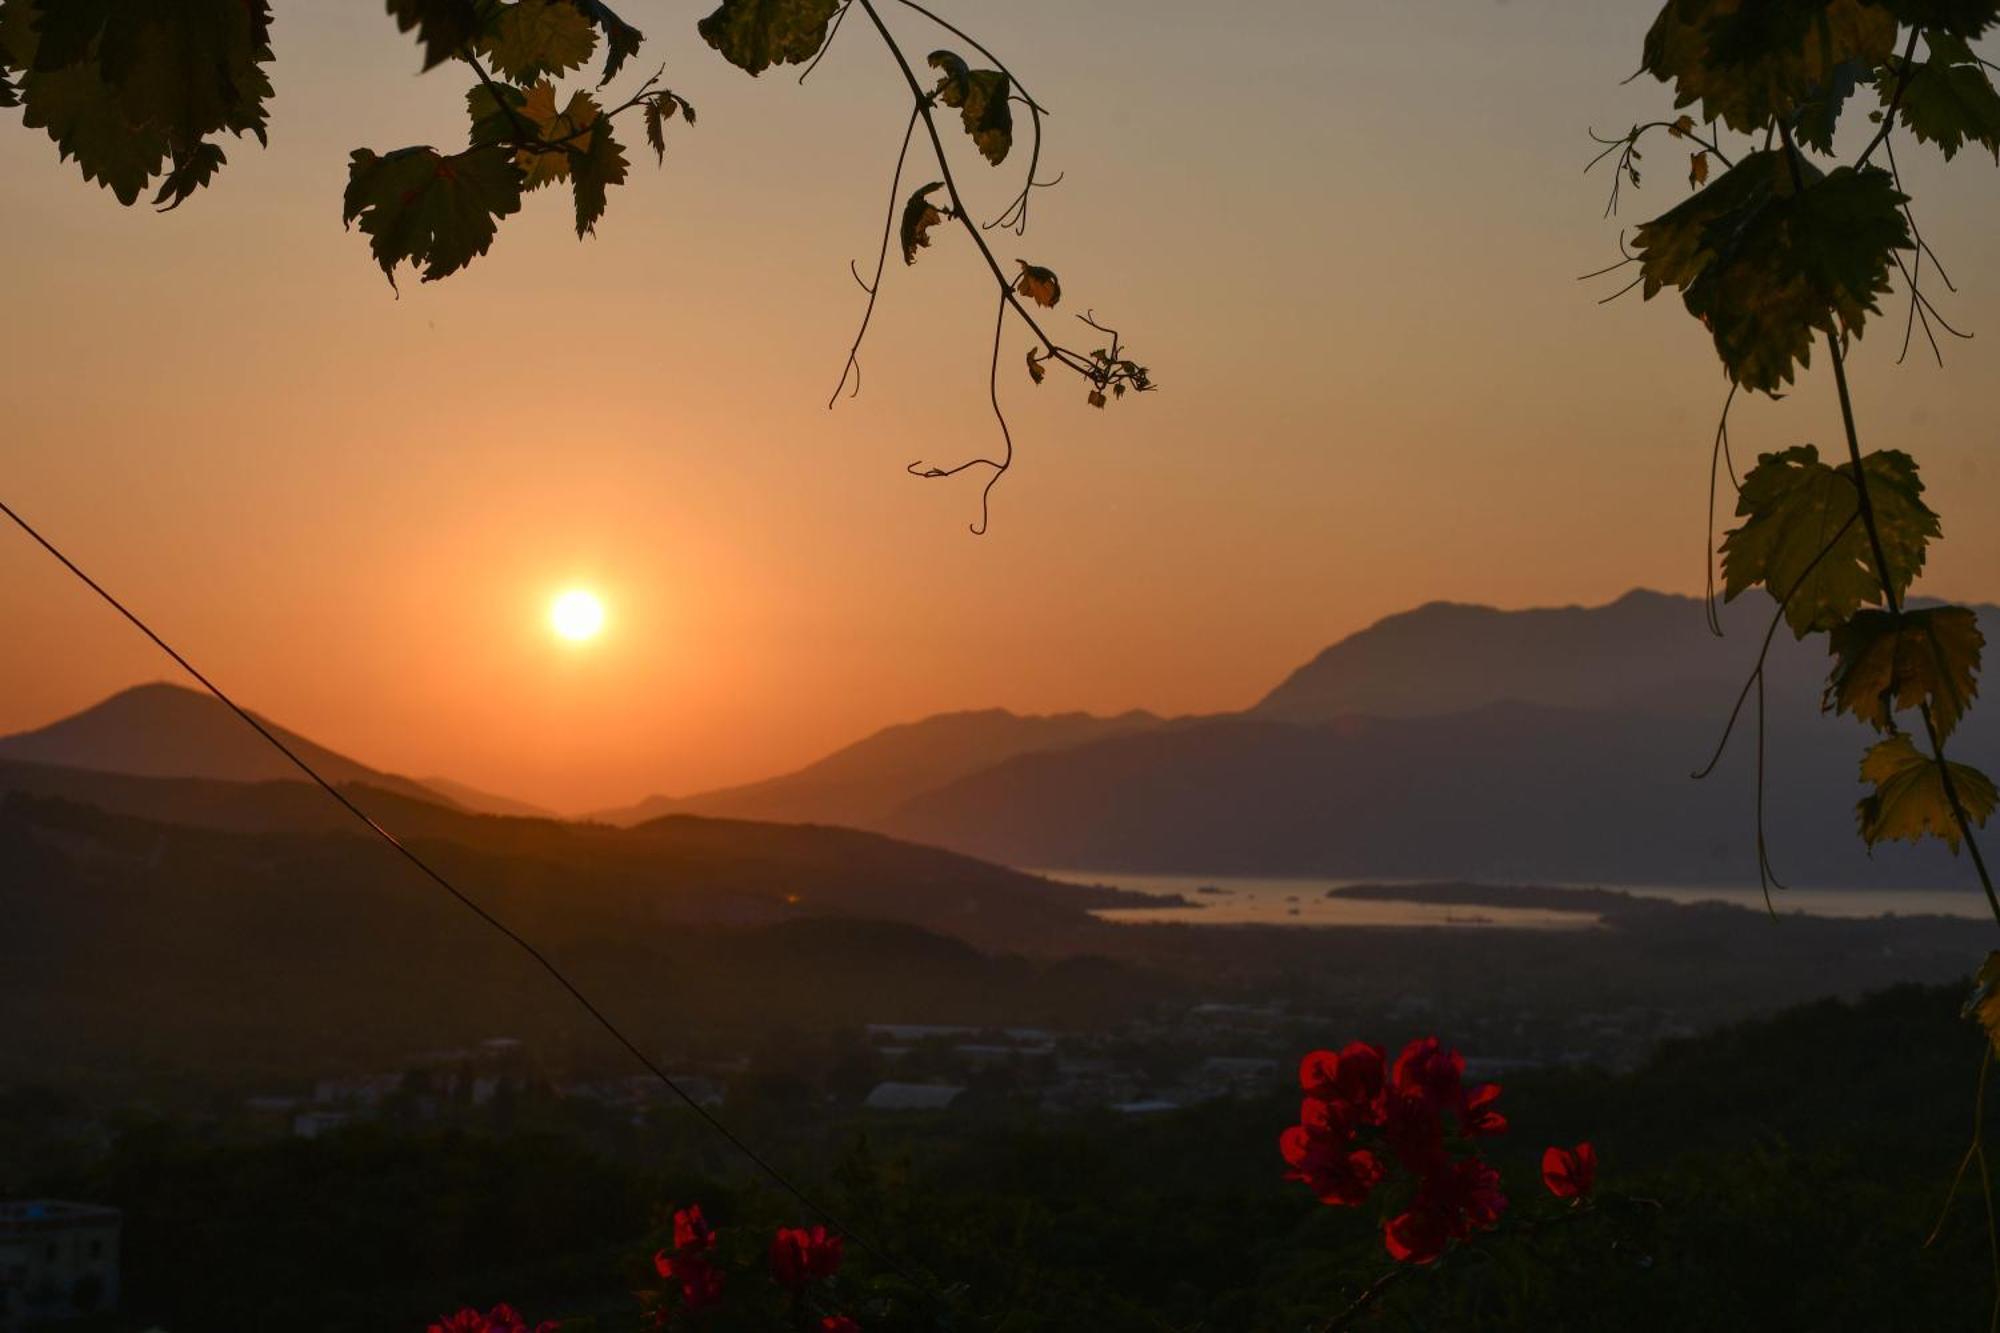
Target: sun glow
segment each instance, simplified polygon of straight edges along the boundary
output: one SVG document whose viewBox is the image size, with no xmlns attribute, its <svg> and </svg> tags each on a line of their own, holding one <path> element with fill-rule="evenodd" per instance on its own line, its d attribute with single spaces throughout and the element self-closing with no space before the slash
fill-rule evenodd
<svg viewBox="0 0 2000 1333">
<path fill-rule="evenodd" d="M 550 623 L 555 632 L 564 639 L 579 642 L 593 638 L 601 632 L 605 622 L 605 609 L 599 598 L 587 590 L 575 589 L 563 593 L 556 598 L 550 609 Z"/>
</svg>

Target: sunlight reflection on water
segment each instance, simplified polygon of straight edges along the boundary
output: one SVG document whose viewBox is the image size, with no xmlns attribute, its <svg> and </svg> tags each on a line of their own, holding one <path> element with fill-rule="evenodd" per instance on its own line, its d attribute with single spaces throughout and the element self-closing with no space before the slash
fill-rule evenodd
<svg viewBox="0 0 2000 1333">
<path fill-rule="evenodd" d="M 1328 889 L 1363 884 L 1390 886 L 1425 882 L 1370 879 L 1224 877 L 1061 870 L 1032 871 L 1068 883 L 1106 885 L 1162 897 L 1180 895 L 1199 906 L 1100 910 L 1094 915 L 1109 922 L 1377 927 L 1499 927 L 1578 930 L 1601 924 L 1595 912 L 1498 907 L 1479 904 L 1441 904 L 1327 897 Z M 1772 894 L 1778 913 L 1841 918 L 1929 915 L 1982 919 L 1989 914 L 1979 895 L 1949 890 L 1874 890 L 1792 889 Z M 1756 886 L 1672 886 L 1602 885 L 1606 889 L 1681 903 L 1721 902 L 1763 913 L 1764 897 Z M 1563 888 L 1601 887 L 1561 884 Z"/>
</svg>

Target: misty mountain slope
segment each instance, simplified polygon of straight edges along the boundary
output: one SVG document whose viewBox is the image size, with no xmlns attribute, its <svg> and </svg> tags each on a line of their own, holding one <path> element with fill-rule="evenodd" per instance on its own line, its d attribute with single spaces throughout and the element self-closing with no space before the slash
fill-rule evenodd
<svg viewBox="0 0 2000 1333">
<path fill-rule="evenodd" d="M 1491 607 L 1438 602 L 1391 616 L 1329 647 L 1288 677 L 1250 711 L 1255 716 L 1290 722 L 1323 722 L 1346 716 L 1405 717 L 1445 714 L 1507 701 L 1571 708 L 1627 708 L 1706 715 L 1741 686 L 1774 610 L 1769 597 L 1751 594 L 1718 608 L 1726 637 L 1709 634 L 1701 599 L 1635 590 L 1607 605 L 1502 611 Z M 1800 642 L 1783 628 L 1774 639 L 1768 676 L 1774 707 L 1815 706 L 1830 664 L 1823 635 Z M 1992 638 L 2000 607 L 1976 606 Z"/>
<path fill-rule="evenodd" d="M 1720 733 L 1722 709 L 1703 719 L 1628 710 L 1568 710 L 1509 703 L 1438 718 L 1361 718 L 1310 726 L 1248 718 L 1218 720 L 1009 761 L 909 802 L 888 825 L 894 833 L 1018 865 L 1157 872 L 1647 883 L 1754 882 L 1754 726 L 1745 725 L 1715 775 L 1701 783 L 1689 779 Z M 1854 832 L 1858 761 L 1870 734 L 1849 720 L 1773 714 L 1768 746 L 1767 825 L 1780 874 L 1806 885 L 1959 885 L 1968 873 L 1938 846 L 1884 846 L 1869 857 Z M 1991 715 L 1969 719 L 1954 742 L 1958 757 L 1991 768 L 2000 757 L 2000 721 Z"/>
<path fill-rule="evenodd" d="M 909 798 L 1019 754 L 1055 750 L 1162 725 L 1156 715 L 1136 710 L 1109 718 L 1080 713 L 1024 717 L 999 708 L 938 715 L 881 730 L 795 772 L 759 782 L 682 798 L 654 797 L 632 807 L 601 812 L 591 817 L 608 823 L 632 824 L 673 812 L 749 819 L 875 826 Z"/>
<path fill-rule="evenodd" d="M 155 683 L 126 689 L 87 709 L 38 729 L 0 738 L 0 758 L 141 777 L 179 777 L 239 782 L 300 781 L 300 772 L 221 703 L 207 694 L 166 683 Z M 452 799 L 409 779 L 370 768 L 259 717 L 274 734 L 334 784 L 358 783 L 447 806 Z"/>
<path fill-rule="evenodd" d="M 478 813 L 516 817 L 551 819 L 560 817 L 554 811 L 445 777 L 430 775 L 419 780 L 421 786 L 466 810 Z"/>
</svg>

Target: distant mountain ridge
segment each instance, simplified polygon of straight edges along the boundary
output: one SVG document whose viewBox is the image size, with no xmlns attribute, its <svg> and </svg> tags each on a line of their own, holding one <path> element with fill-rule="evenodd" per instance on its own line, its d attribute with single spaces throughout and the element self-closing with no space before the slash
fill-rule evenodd
<svg viewBox="0 0 2000 1333">
<path fill-rule="evenodd" d="M 1018 715 L 1002 708 L 941 714 L 880 730 L 788 775 L 682 798 L 653 797 L 634 806 L 594 813 L 589 819 L 624 826 L 671 813 L 877 827 L 906 801 L 940 786 L 1021 754 L 1059 749 L 1161 726 L 1161 718 L 1138 709 L 1109 718 L 1078 712 L 1055 715 Z"/>
<path fill-rule="evenodd" d="M 304 780 L 299 770 L 211 695 L 159 681 L 126 689 L 89 708 L 38 729 L 0 738 L 0 758 L 137 777 L 186 777 L 238 783 Z M 260 717 L 258 721 L 334 784 L 357 783 L 448 806 L 457 805 L 449 796 L 410 779 L 371 768 Z"/>
<path fill-rule="evenodd" d="M 1693 783 L 1748 673 L 1774 608 L 1760 595 L 1717 608 L 1727 637 L 1710 635 L 1701 599 L 1637 589 L 1604 606 L 1506 610 L 1438 601 L 1386 618 L 1327 647 L 1243 713 L 1167 719 L 1145 712 L 1024 716 L 999 709 L 947 713 L 882 729 L 788 775 L 684 798 L 659 797 L 589 818 L 626 827 L 673 815 L 854 827 L 1015 865 L 1114 871 L 1654 882 L 1755 882 L 1752 719 L 1747 717 L 1715 778 Z M 1768 821 L 1780 867 L 1819 884 L 1957 884 L 1963 871 L 1937 848 L 1886 847 L 1867 857 L 1853 834 L 1859 758 L 1871 734 L 1850 719 L 1822 717 L 1818 705 L 1829 664 L 1823 638 L 1800 642 L 1781 629 L 1767 661 Z M 293 778 L 291 770 L 214 702 L 164 685 L 131 690 L 71 719 L 0 741 L 0 758 L 122 773 L 249 781 Z M 283 732 L 330 775 L 440 807 L 535 817 L 535 808 L 444 780 L 425 785 L 379 772 Z M 2000 769 L 2000 710 L 1977 708 L 1952 742 L 1955 758 Z M 162 819 L 234 803 L 196 786 L 176 789 L 173 810 L 113 805 Z M 2000 606 L 1975 607 L 1990 634 L 2000 633 Z M 44 774 L 37 791 L 74 794 Z"/>
</svg>

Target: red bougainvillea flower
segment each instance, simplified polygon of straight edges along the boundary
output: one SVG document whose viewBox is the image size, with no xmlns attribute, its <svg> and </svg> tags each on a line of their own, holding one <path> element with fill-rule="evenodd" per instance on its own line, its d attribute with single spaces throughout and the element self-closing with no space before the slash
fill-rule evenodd
<svg viewBox="0 0 2000 1333">
<path fill-rule="evenodd" d="M 1464 1059 L 1457 1051 L 1444 1047 L 1436 1036 L 1428 1036 L 1411 1041 L 1399 1055 L 1393 1067 L 1391 1081 L 1394 1091 L 1403 1097 L 1420 1100 L 1437 1109 L 1457 1108 L 1461 1102 Z"/>
<path fill-rule="evenodd" d="M 844 1247 L 841 1237 L 828 1232 L 824 1226 L 816 1225 L 811 1228 L 779 1228 L 775 1235 L 770 1250 L 770 1261 L 774 1279 L 788 1290 L 799 1291 L 813 1280 L 830 1278 L 836 1275 L 842 1263 Z"/>
<path fill-rule="evenodd" d="M 850 1317 L 843 1315 L 832 1315 L 824 1318 L 820 1325 L 822 1333 L 861 1333 L 861 1326 Z"/>
<path fill-rule="evenodd" d="M 716 1234 L 703 1216 L 699 1204 L 675 1211 L 674 1220 L 675 1252 L 659 1251 L 653 1259 L 660 1277 L 680 1282 L 683 1307 L 690 1312 L 697 1312 L 720 1302 L 724 1274 L 708 1260 L 707 1255 L 716 1245 Z"/>
<path fill-rule="evenodd" d="M 1499 1187 L 1499 1173 L 1481 1158 L 1473 1156 L 1461 1158 L 1422 1180 L 1411 1208 L 1384 1224 L 1384 1244 L 1391 1256 L 1401 1262 L 1428 1263 L 1438 1258 L 1449 1241 L 1466 1239 L 1474 1230 L 1488 1230 L 1497 1225 L 1508 1204 Z"/>
<path fill-rule="evenodd" d="M 1309 1098 L 1329 1106 L 1337 1118 L 1350 1128 L 1380 1123 L 1380 1100 L 1384 1089 L 1386 1056 L 1381 1048 L 1359 1041 L 1348 1044 L 1339 1052 L 1315 1051 L 1300 1061 L 1300 1085 Z"/>
<path fill-rule="evenodd" d="M 715 1233 L 704 1217 L 699 1204 L 675 1211 L 674 1219 L 674 1243 L 676 1250 L 683 1254 L 713 1249 L 716 1243 Z"/>
<path fill-rule="evenodd" d="M 1552 1195 L 1563 1199 L 1583 1199 L 1590 1195 L 1594 1187 L 1597 1161 L 1594 1146 L 1587 1141 L 1570 1148 L 1551 1146 L 1545 1150 L 1542 1160 L 1542 1179 Z"/>
<path fill-rule="evenodd" d="M 1467 1091 L 1458 1112 L 1461 1131 L 1466 1137 L 1481 1137 L 1504 1133 L 1508 1127 L 1507 1119 L 1497 1108 L 1495 1104 L 1502 1091 L 1501 1084 L 1487 1083 Z"/>
<path fill-rule="evenodd" d="M 1413 1208 L 1389 1220 L 1384 1226 L 1384 1239 L 1387 1252 L 1398 1262 L 1425 1264 L 1432 1262 L 1441 1255 L 1450 1238 L 1440 1217 L 1426 1210 Z"/>
<path fill-rule="evenodd" d="M 1323 1203 L 1338 1206 L 1357 1206 L 1366 1201 L 1374 1186 L 1384 1178 L 1385 1171 L 1371 1150 L 1350 1148 L 1348 1140 L 1309 1123 L 1287 1127 L 1280 1136 L 1280 1151 L 1290 1168 L 1284 1178 L 1305 1183 Z"/>
</svg>

